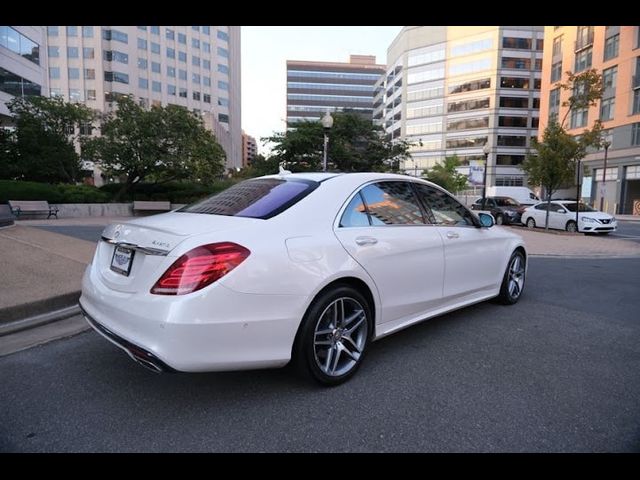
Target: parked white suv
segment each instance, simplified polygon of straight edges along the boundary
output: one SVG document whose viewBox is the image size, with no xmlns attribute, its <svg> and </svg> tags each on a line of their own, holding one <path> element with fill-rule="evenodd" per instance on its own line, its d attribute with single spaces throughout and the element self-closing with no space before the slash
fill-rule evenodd
<svg viewBox="0 0 640 480">
<path fill-rule="evenodd" d="M 566 200 L 564 201 L 551 201 L 549 211 L 549 228 L 564 230 L 572 232 L 608 234 L 617 230 L 617 222 L 615 217 L 603 212 L 598 211 L 583 203 L 579 203 L 578 218 L 578 223 L 576 226 L 576 204 L 575 200 Z M 545 227 L 546 214 L 547 210 L 547 202 L 541 202 L 533 206 L 526 208 L 521 218 L 522 223 L 530 228 L 541 227 Z"/>
</svg>

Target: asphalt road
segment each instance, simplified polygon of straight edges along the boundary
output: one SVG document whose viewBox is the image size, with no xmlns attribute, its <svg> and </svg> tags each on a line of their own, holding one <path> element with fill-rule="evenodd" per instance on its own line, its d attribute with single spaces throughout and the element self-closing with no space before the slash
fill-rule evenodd
<svg viewBox="0 0 640 480">
<path fill-rule="evenodd" d="M 532 258 L 525 292 L 520 302 L 511 308 L 486 302 L 418 325 L 372 344 L 368 357 L 357 375 L 345 385 L 328 389 L 301 380 L 289 369 L 226 373 L 157 375 L 142 368 L 93 331 L 0 358 L 0 451 L 9 452 L 174 452 L 566 452 L 640 452 L 640 325 L 638 321 L 640 273 L 640 259 L 584 260 Z"/>
</svg>

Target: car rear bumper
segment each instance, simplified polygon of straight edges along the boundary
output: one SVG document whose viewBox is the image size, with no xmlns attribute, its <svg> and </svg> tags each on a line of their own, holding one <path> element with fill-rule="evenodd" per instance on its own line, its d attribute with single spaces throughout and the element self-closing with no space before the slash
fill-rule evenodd
<svg viewBox="0 0 640 480">
<path fill-rule="evenodd" d="M 172 371 L 195 372 L 235 370 L 284 366 L 290 359 L 293 342 L 307 303 L 307 297 L 291 295 L 257 295 L 240 293 L 216 283 L 198 292 L 180 296 L 164 296 L 145 293 L 124 293 L 113 291 L 103 284 L 90 265 L 84 275 L 80 305 L 89 324 L 102 335 L 126 351 L 134 360 L 155 371 Z"/>
</svg>

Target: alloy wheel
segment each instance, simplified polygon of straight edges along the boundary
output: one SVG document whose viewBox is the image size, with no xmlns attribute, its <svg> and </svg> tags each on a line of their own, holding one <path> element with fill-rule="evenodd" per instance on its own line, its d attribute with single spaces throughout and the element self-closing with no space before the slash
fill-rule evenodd
<svg viewBox="0 0 640 480">
<path fill-rule="evenodd" d="M 522 256 L 517 253 L 512 259 L 509 266 L 508 281 L 508 292 L 512 299 L 517 299 L 520 295 L 522 291 L 524 283 L 525 271 L 524 262 Z"/>
</svg>

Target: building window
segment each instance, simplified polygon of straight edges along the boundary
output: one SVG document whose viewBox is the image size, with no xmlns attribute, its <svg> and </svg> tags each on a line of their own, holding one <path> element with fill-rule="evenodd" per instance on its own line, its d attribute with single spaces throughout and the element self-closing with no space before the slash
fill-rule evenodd
<svg viewBox="0 0 640 480">
<path fill-rule="evenodd" d="M 640 113 L 640 89 L 636 89 L 635 91 L 634 89 L 633 97 L 632 114 L 636 114 Z"/>
<path fill-rule="evenodd" d="M 522 128 L 527 128 L 527 117 L 509 116 L 499 116 L 499 126 L 505 127 Z"/>
<path fill-rule="evenodd" d="M 187 89 L 182 87 L 180 87 L 179 90 L 179 97 L 183 98 L 187 98 Z"/>
<path fill-rule="evenodd" d="M 614 118 L 615 101 L 615 97 L 601 100 L 600 113 L 600 120 L 604 121 L 611 120 Z"/>
<path fill-rule="evenodd" d="M 531 128 L 537 129 L 539 126 L 539 117 L 532 117 L 531 120 Z"/>
<path fill-rule="evenodd" d="M 219 122 L 224 123 L 229 123 L 229 115 L 227 114 L 218 113 L 218 118 Z"/>
<path fill-rule="evenodd" d="M 59 47 L 57 46 L 49 46 L 48 49 L 48 56 L 51 58 L 55 58 L 59 57 Z"/>
<path fill-rule="evenodd" d="M 85 38 L 93 38 L 94 34 L 94 31 L 93 26 L 83 26 L 82 29 L 82 36 Z"/>
<path fill-rule="evenodd" d="M 166 29 L 166 39 L 170 40 L 174 40 L 175 38 L 175 33 L 174 31 L 170 29 Z"/>
<path fill-rule="evenodd" d="M 150 26 L 150 30 L 151 34 L 159 35 L 160 33 L 160 27 L 158 26 Z"/>
<path fill-rule="evenodd" d="M 529 101 L 527 97 L 503 97 L 501 96 L 499 100 L 500 107 L 505 108 L 528 108 Z"/>
<path fill-rule="evenodd" d="M 553 120 L 557 121 L 559 112 L 560 104 L 560 88 L 556 88 L 551 90 L 549 96 L 549 119 L 550 123 Z"/>
<path fill-rule="evenodd" d="M 583 127 L 587 126 L 588 118 L 588 109 L 576 109 L 571 111 L 571 118 L 570 127 L 571 129 Z"/>
<path fill-rule="evenodd" d="M 115 82 L 119 83 L 128 84 L 129 82 L 129 78 L 128 74 L 123 73 L 119 72 L 115 72 L 105 71 L 104 74 L 104 81 L 109 82 Z"/>
<path fill-rule="evenodd" d="M 66 26 L 66 33 L 67 37 L 77 37 L 78 35 L 78 31 L 77 26 Z"/>
<path fill-rule="evenodd" d="M 152 81 L 152 91 L 161 93 L 161 82 L 157 81 Z"/>
<path fill-rule="evenodd" d="M 86 59 L 93 59 L 95 55 L 94 52 L 94 48 L 92 47 L 84 47 L 83 50 L 83 58 Z"/>
<path fill-rule="evenodd" d="M 139 58 L 138 59 L 138 68 L 145 70 L 148 68 L 148 63 L 147 59 Z"/>
<path fill-rule="evenodd" d="M 619 50 L 619 39 L 621 35 L 617 34 L 611 37 L 610 37 L 605 40 L 604 55 L 604 61 L 607 61 L 618 56 Z"/>
<path fill-rule="evenodd" d="M 503 88 L 529 89 L 530 82 L 529 78 L 515 77 L 501 77 L 500 87 Z"/>
<path fill-rule="evenodd" d="M 86 100 L 90 101 L 94 101 L 97 99 L 96 94 L 96 90 L 94 89 L 89 89 L 87 90 L 86 91 Z"/>
<path fill-rule="evenodd" d="M 219 97 L 217 102 L 219 106 L 229 107 L 229 99 L 221 97 Z"/>
<path fill-rule="evenodd" d="M 518 49 L 531 50 L 532 40 L 527 38 L 507 37 L 503 37 L 503 48 L 514 49 Z"/>
<path fill-rule="evenodd" d="M 578 26 L 577 32 L 576 49 L 577 50 L 587 47 L 593 44 L 594 36 L 594 31 L 593 26 Z"/>
<path fill-rule="evenodd" d="M 560 81 L 562 74 L 562 61 L 553 64 L 551 68 L 551 77 L 550 81 L 553 83 Z"/>
<path fill-rule="evenodd" d="M 203 34 L 210 35 L 210 26 L 202 26 L 202 32 Z"/>
<path fill-rule="evenodd" d="M 186 52 L 179 51 L 178 54 L 178 61 L 186 63 L 187 61 L 187 56 Z"/>
<path fill-rule="evenodd" d="M 575 73 L 577 73 L 587 69 L 591 67 L 592 63 L 592 46 L 580 52 L 576 53 L 575 58 Z"/>
<path fill-rule="evenodd" d="M 229 74 L 229 67 L 225 65 L 221 64 L 218 64 L 218 71 L 225 74 Z"/>
<path fill-rule="evenodd" d="M 486 108 L 489 108 L 490 102 L 489 97 L 481 99 L 473 99 L 456 102 L 448 103 L 447 108 L 447 112 L 455 112 L 471 110 Z"/>
<path fill-rule="evenodd" d="M 205 42 L 204 41 L 202 45 L 203 47 L 203 51 L 207 53 L 210 53 L 211 51 L 211 45 L 209 43 Z"/>
<path fill-rule="evenodd" d="M 229 35 L 225 32 L 218 30 L 217 31 L 217 38 L 228 42 L 229 38 Z"/>
<path fill-rule="evenodd" d="M 88 80 L 94 80 L 95 78 L 95 69 L 84 69 L 84 78 Z"/>
<path fill-rule="evenodd" d="M 224 90 L 229 90 L 229 84 L 226 82 L 222 81 L 218 81 L 218 88 Z"/>
<path fill-rule="evenodd" d="M 211 103 L 211 96 L 212 95 L 204 93 L 206 94 L 203 94 L 203 101 L 206 103 Z"/>
<path fill-rule="evenodd" d="M 491 81 L 489 77 L 485 79 L 477 80 L 449 86 L 449 93 L 452 94 L 478 90 L 491 88 Z"/>
<path fill-rule="evenodd" d="M 58 26 L 47 26 L 47 35 L 52 37 L 56 37 L 59 36 L 59 31 Z"/>
<path fill-rule="evenodd" d="M 60 68 L 58 67 L 49 67 L 49 78 L 54 79 L 59 79 L 60 77 Z"/>
<path fill-rule="evenodd" d="M 185 70 L 179 69 L 179 79 L 182 80 L 187 80 L 187 71 Z"/>
<path fill-rule="evenodd" d="M 124 53 L 116 51 L 110 51 L 106 50 L 108 51 L 104 51 L 104 59 L 109 62 L 114 61 L 125 64 L 128 64 L 128 55 Z"/>
<path fill-rule="evenodd" d="M 166 51 L 166 56 L 169 58 L 175 59 L 175 49 L 171 48 L 167 48 Z"/>
<path fill-rule="evenodd" d="M 487 128 L 489 125 L 489 119 L 488 115 L 483 117 L 478 117 L 468 118 L 457 120 L 452 120 L 448 121 L 447 126 L 447 131 L 466 130 L 470 129 L 474 129 Z"/>
<path fill-rule="evenodd" d="M 496 155 L 496 165 L 519 165 L 523 163 L 525 156 L 523 155 Z"/>
<path fill-rule="evenodd" d="M 142 89 L 148 89 L 148 79 L 144 78 L 139 78 L 139 80 L 138 87 Z"/>
<path fill-rule="evenodd" d="M 200 30 L 200 26 L 192 26 L 192 29 L 195 31 L 199 32 Z"/>
<path fill-rule="evenodd" d="M 196 49 L 200 49 L 200 40 L 198 39 L 192 38 L 192 47 Z"/>
<path fill-rule="evenodd" d="M 72 102 L 78 102 L 82 101 L 82 97 L 81 92 L 79 89 L 69 89 L 69 101 Z"/>
<path fill-rule="evenodd" d="M 137 26 L 138 29 L 142 31 L 147 31 L 147 26 Z"/>
<path fill-rule="evenodd" d="M 186 45 L 186 35 L 182 33 L 178 33 L 178 42 Z"/>
<path fill-rule="evenodd" d="M 71 79 L 79 79 L 80 77 L 80 72 L 79 68 L 68 68 L 68 78 Z"/>
<path fill-rule="evenodd" d="M 113 40 L 114 41 L 118 41 L 124 43 L 128 43 L 128 35 L 125 33 L 116 30 L 110 29 L 112 30 L 103 30 L 103 37 L 104 39 L 109 41 Z"/>
<path fill-rule="evenodd" d="M 218 55 L 222 57 L 227 58 L 229 57 L 229 53 L 227 49 L 221 47 L 217 47 L 217 51 Z"/>
<path fill-rule="evenodd" d="M 562 35 L 553 39 L 553 48 L 552 55 L 553 57 L 560 56 L 561 56 L 562 52 L 562 47 L 563 37 Z"/>
<path fill-rule="evenodd" d="M 146 39 L 138 38 L 137 39 L 137 48 L 139 49 L 146 50 L 148 46 L 148 43 Z"/>
<path fill-rule="evenodd" d="M 208 70 L 212 69 L 211 68 L 211 64 L 210 60 L 203 59 L 202 62 L 202 68 Z"/>
<path fill-rule="evenodd" d="M 200 57 L 194 56 L 192 56 L 192 65 L 200 67 Z"/>
<path fill-rule="evenodd" d="M 161 53 L 161 49 L 160 44 L 153 42 L 151 42 L 151 52 L 155 54 L 159 54 Z"/>
<path fill-rule="evenodd" d="M 498 135 L 497 138 L 497 146 L 518 147 L 522 147 L 526 146 L 526 136 L 518 136 Z"/>
<path fill-rule="evenodd" d="M 211 78 L 207 76 L 203 76 L 203 85 L 206 86 L 211 86 Z"/>
<path fill-rule="evenodd" d="M 167 67 L 167 76 L 170 77 L 175 78 L 176 76 L 176 70 L 174 67 L 168 66 Z"/>
<path fill-rule="evenodd" d="M 194 91 L 193 90 L 192 95 L 193 100 L 200 101 L 201 96 L 200 92 L 196 91 Z"/>
<path fill-rule="evenodd" d="M 167 87 L 167 91 L 168 95 L 172 96 L 176 96 L 176 94 L 177 90 L 175 85 L 168 84 Z"/>
<path fill-rule="evenodd" d="M 196 84 L 200 84 L 201 82 L 201 78 L 199 74 L 193 73 L 192 76 L 192 82 Z"/>
<path fill-rule="evenodd" d="M 161 73 L 161 64 L 157 62 L 151 62 L 151 68 L 152 72 L 157 73 Z"/>
<path fill-rule="evenodd" d="M 502 58 L 502 68 L 511 69 L 520 69 L 531 70 L 531 58 L 503 57 Z"/>
<path fill-rule="evenodd" d="M 70 58 L 79 58 L 79 52 L 78 47 L 67 47 L 67 57 Z"/>
</svg>

